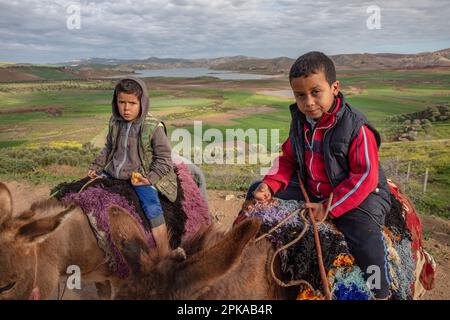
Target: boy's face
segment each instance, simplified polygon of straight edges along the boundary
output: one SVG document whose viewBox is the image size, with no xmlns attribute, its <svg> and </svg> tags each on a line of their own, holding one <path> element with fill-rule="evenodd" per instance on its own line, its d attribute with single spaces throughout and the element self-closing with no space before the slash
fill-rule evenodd
<svg viewBox="0 0 450 320">
<path fill-rule="evenodd" d="M 290 82 L 296 101 L 297 105 L 302 113 L 303 113 L 310 118 L 317 120 L 321 118 L 323 114 L 329 111 L 332 106 L 334 101 L 334 97 L 338 95 L 339 89 L 339 81 L 336 81 L 330 86 L 327 81 L 323 71 L 318 71 L 317 73 L 313 73 L 307 76 L 292 78 L 291 83 Z"/>
<path fill-rule="evenodd" d="M 123 92 L 119 92 L 117 96 L 117 103 L 119 112 L 123 119 L 127 121 L 131 122 L 138 118 L 141 110 L 139 97 L 133 94 L 128 94 Z"/>
</svg>

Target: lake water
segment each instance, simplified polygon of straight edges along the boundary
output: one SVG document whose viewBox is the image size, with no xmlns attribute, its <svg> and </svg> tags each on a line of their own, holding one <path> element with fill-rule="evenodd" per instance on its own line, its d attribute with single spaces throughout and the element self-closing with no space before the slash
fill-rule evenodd
<svg viewBox="0 0 450 320">
<path fill-rule="evenodd" d="M 213 70 L 206 68 L 176 68 L 172 69 L 162 69 L 146 70 L 148 69 L 140 70 L 135 70 L 136 73 L 131 75 L 137 77 L 172 77 L 189 78 L 207 76 L 215 77 L 224 80 L 253 80 L 264 79 L 274 77 L 269 75 L 251 74 L 239 73 L 231 71 L 221 70 Z M 107 77 L 110 78 L 120 78 L 124 76 L 115 76 L 113 77 Z"/>
</svg>

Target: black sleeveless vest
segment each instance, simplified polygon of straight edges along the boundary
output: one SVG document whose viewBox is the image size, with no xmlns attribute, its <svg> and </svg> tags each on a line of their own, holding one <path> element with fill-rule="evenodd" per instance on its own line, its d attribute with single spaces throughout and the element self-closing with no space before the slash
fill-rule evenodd
<svg viewBox="0 0 450 320">
<path fill-rule="evenodd" d="M 349 176 L 348 153 L 350 145 L 362 126 L 365 125 L 374 133 L 379 149 L 381 142 L 381 138 L 378 132 L 368 121 L 364 115 L 346 103 L 343 94 L 339 93 L 341 104 L 335 115 L 336 119 L 333 125 L 324 134 L 323 148 L 325 167 L 332 186 L 335 187 Z M 379 224 L 383 224 L 385 215 L 390 209 L 390 195 L 385 174 L 379 163 L 378 182 L 378 186 L 358 207 L 359 209 L 375 218 Z M 297 104 L 291 104 L 290 109 L 292 118 L 289 136 L 299 167 L 299 173 L 305 183 L 307 171 L 304 154 L 305 150 L 303 130 L 304 123 L 307 121 L 305 116 L 298 108 Z"/>
</svg>

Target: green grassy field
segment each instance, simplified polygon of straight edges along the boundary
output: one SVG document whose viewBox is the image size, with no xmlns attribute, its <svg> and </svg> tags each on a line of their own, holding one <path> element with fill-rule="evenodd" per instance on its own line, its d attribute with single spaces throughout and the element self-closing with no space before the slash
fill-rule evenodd
<svg viewBox="0 0 450 320">
<path fill-rule="evenodd" d="M 52 81 L 45 82 L 7 83 L 0 84 L 0 146 L 4 158 L 0 163 L 0 179 L 17 179 L 24 178 L 35 182 L 46 181 L 53 183 L 83 174 L 76 167 L 89 165 L 88 159 L 76 166 L 69 161 L 58 162 L 56 158 L 48 163 L 39 159 L 39 154 L 57 153 L 62 148 L 79 148 L 89 142 L 101 147 L 111 109 L 111 96 L 114 85 L 114 80 L 65 80 L 57 75 L 50 67 L 47 74 L 38 75 Z M 287 79 L 275 79 L 242 81 L 159 79 L 149 79 L 152 112 L 168 124 L 169 136 L 177 128 L 186 128 L 193 133 L 192 120 L 203 120 L 203 132 L 210 128 L 217 128 L 224 133 L 226 129 L 279 129 L 280 144 L 288 134 L 290 119 L 288 106 L 293 102 L 291 98 L 261 94 L 262 90 L 289 90 Z M 384 142 L 390 142 L 400 124 L 392 120 L 392 116 L 420 111 L 429 106 L 450 103 L 450 72 L 434 72 L 427 70 L 393 71 L 341 71 L 342 76 L 338 76 L 342 89 L 350 104 L 363 112 L 382 133 Z M 423 213 L 450 216 L 449 186 L 450 174 L 449 159 L 450 120 L 435 122 L 429 133 L 419 132 L 416 141 L 385 143 L 381 150 L 382 161 L 388 163 L 397 158 L 396 178 L 401 177 L 410 161 L 414 172 L 411 179 L 405 186 Z M 221 166 L 203 165 L 210 187 L 226 189 L 243 190 L 253 179 L 258 178 L 258 166 Z M 28 150 L 41 150 L 43 147 L 45 152 L 36 151 L 37 157 L 32 158 L 33 166 L 28 162 L 18 170 L 16 165 L 23 162 L 20 153 L 28 154 Z M 426 168 L 430 170 L 429 188 L 426 194 L 422 194 L 420 181 Z M 65 166 L 63 174 L 54 168 L 55 164 Z M 66 152 L 76 158 L 76 151 Z"/>
<path fill-rule="evenodd" d="M 35 107 L 54 107 L 62 110 L 62 116 L 56 117 L 43 112 L 29 112 L 9 114 L 2 114 L 1 121 L 0 144 L 17 144 L 21 141 L 31 140 L 35 144 L 37 139 L 45 143 L 49 124 L 56 127 L 69 126 L 63 131 L 71 132 L 86 127 L 86 121 L 92 126 L 95 122 L 95 127 L 79 136 L 81 142 L 91 141 L 103 128 L 105 119 L 109 115 L 113 81 L 91 83 L 92 89 L 81 81 L 57 82 L 42 84 L 0 84 L 0 110 L 17 110 Z M 167 120 L 170 128 L 170 120 L 190 119 L 205 119 L 206 128 L 213 126 L 222 130 L 229 128 L 280 128 L 280 137 L 286 136 L 289 119 L 288 107 L 293 99 L 257 94 L 256 88 L 265 87 L 264 82 L 269 82 L 275 86 L 288 88 L 286 81 L 265 80 L 244 82 L 240 81 L 238 88 L 222 88 L 217 84 L 213 87 L 187 87 L 166 85 L 163 89 L 150 91 L 151 99 L 151 110 L 158 116 Z M 373 72 L 365 71 L 360 74 L 354 72 L 350 77 L 346 71 L 345 76 L 340 79 L 343 92 L 357 88 L 360 92 L 348 96 L 348 101 L 363 112 L 382 133 L 393 125 L 386 119 L 390 116 L 422 110 L 427 106 L 450 101 L 450 74 L 435 74 L 424 71 L 393 71 Z M 218 120 L 212 120 L 210 125 L 207 119 L 217 119 L 233 110 L 238 112 L 243 111 L 241 116 L 231 119 L 222 125 Z M 449 132 L 447 124 L 439 124 L 436 128 L 435 138 L 445 137 Z M 26 127 L 27 139 L 21 134 L 15 136 L 15 128 Z M 253 108 L 264 106 L 271 108 L 261 113 L 251 112 Z M 61 134 L 61 140 L 67 140 L 67 134 Z"/>
<path fill-rule="evenodd" d="M 443 139 L 441 140 L 431 140 L 387 143 L 383 145 L 380 151 L 380 157 L 388 177 L 392 178 L 396 182 L 404 189 L 423 214 L 432 214 L 450 218 L 450 165 L 449 161 L 450 157 L 450 139 Z M 429 173 L 426 193 L 423 192 L 426 168 Z M 410 168 L 409 180 L 407 181 L 408 165 Z"/>
</svg>

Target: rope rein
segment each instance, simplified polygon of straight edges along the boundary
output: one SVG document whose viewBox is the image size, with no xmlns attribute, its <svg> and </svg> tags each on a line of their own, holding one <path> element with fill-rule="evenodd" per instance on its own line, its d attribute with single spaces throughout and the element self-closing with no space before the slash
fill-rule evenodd
<svg viewBox="0 0 450 320">
<path fill-rule="evenodd" d="M 257 242 L 263 239 L 268 236 L 273 232 L 280 227 L 295 214 L 299 212 L 300 209 L 295 209 L 297 210 L 292 211 L 275 226 L 268 231 L 254 240 Z"/>
<path fill-rule="evenodd" d="M 33 289 L 36 288 L 37 284 L 38 266 L 38 261 L 37 248 L 37 244 L 35 244 L 34 249 L 34 259 L 35 257 L 34 272 Z"/>
<path fill-rule="evenodd" d="M 88 185 L 97 180 L 102 178 L 102 176 L 97 176 L 93 178 L 92 178 L 82 186 L 78 193 L 82 192 Z"/>
<path fill-rule="evenodd" d="M 64 285 L 63 290 L 61 296 L 60 293 L 60 282 L 58 282 L 58 300 L 62 300 L 66 290 L 67 284 L 67 282 L 64 283 Z"/>
<path fill-rule="evenodd" d="M 30 300 L 40 300 L 40 289 L 37 285 L 38 265 L 37 245 L 38 244 L 35 244 L 33 249 L 34 261 L 34 277 L 33 279 L 32 288 L 28 298 Z"/>
<path fill-rule="evenodd" d="M 279 253 L 287 249 L 302 239 L 309 227 L 309 222 L 305 216 L 306 208 L 300 209 L 300 208 L 291 212 L 276 225 L 262 235 L 255 239 L 255 243 L 265 238 L 283 225 L 296 214 L 299 214 L 304 223 L 303 231 L 293 240 L 277 249 L 272 257 L 270 265 L 270 270 L 272 277 L 279 286 L 288 287 L 299 285 L 303 285 L 309 288 L 313 293 L 315 290 L 311 284 L 304 280 L 293 280 L 285 282 L 278 278 L 274 269 L 275 260 Z M 324 288 L 325 296 L 328 300 L 331 300 L 331 295 L 329 287 L 328 279 L 325 274 L 320 244 L 320 240 L 318 237 L 318 232 L 316 223 L 310 207 L 309 210 L 309 216 L 313 226 L 315 238 L 316 248 L 318 255 L 319 268 L 321 272 L 321 277 Z M 331 193 L 329 198 L 326 212 L 323 218 L 317 223 L 319 224 L 323 223 L 327 218 L 329 213 L 329 209 L 334 195 Z M 306 192 L 300 179 L 300 184 L 306 203 L 309 203 L 309 198 L 306 193 Z"/>
<path fill-rule="evenodd" d="M 283 287 L 289 287 L 299 285 L 304 285 L 310 288 L 313 292 L 315 291 L 311 284 L 304 280 L 292 280 L 286 283 L 277 277 L 274 267 L 275 260 L 278 255 L 281 251 L 285 250 L 299 241 L 304 236 L 307 231 L 309 227 L 309 221 L 305 218 L 304 214 L 306 210 L 304 209 L 297 209 L 292 213 L 299 212 L 299 215 L 304 222 L 304 226 L 302 231 L 300 233 L 294 240 L 279 248 L 275 252 L 272 257 L 270 267 L 271 274 L 273 278 L 277 284 Z"/>
<path fill-rule="evenodd" d="M 308 208 L 309 214 L 310 219 L 312 223 L 314 234 L 316 249 L 318 264 L 322 282 L 324 293 L 327 300 L 332 300 L 330 289 L 330 285 L 327 278 L 323 261 L 321 245 L 315 218 L 313 214 L 312 208 Z M 306 191 L 299 173 L 298 174 L 299 184 L 303 195 L 306 202 L 306 204 L 310 203 L 309 197 Z M 329 213 L 327 212 L 326 216 Z"/>
<path fill-rule="evenodd" d="M 78 192 L 78 193 L 82 192 L 85 188 L 93 182 L 97 180 L 102 178 L 102 176 L 98 176 L 93 178 L 92 178 L 84 184 Z M 49 196 L 48 200 L 52 198 L 57 195 L 60 191 L 61 190 L 57 190 Z"/>
</svg>

